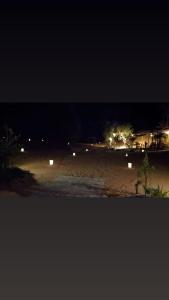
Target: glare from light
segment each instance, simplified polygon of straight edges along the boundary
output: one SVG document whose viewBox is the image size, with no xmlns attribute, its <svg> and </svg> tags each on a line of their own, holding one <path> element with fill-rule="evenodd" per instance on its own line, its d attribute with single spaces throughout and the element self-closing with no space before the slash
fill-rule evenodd
<svg viewBox="0 0 169 300">
<path fill-rule="evenodd" d="M 164 133 L 169 135 L 169 130 L 165 130 L 163 131 Z"/>
<path fill-rule="evenodd" d="M 131 169 L 132 167 L 132 163 L 128 163 L 128 168 Z"/>
<path fill-rule="evenodd" d="M 28 141 L 31 142 L 31 138 L 29 138 Z"/>
<path fill-rule="evenodd" d="M 52 166 L 54 164 L 54 160 L 49 160 L 49 165 Z"/>
<path fill-rule="evenodd" d="M 73 154 L 74 158 L 76 155 L 75 151 Z"/>
<path fill-rule="evenodd" d="M 142 149 L 142 152 L 144 152 L 144 149 Z"/>
<path fill-rule="evenodd" d="M 116 146 L 115 149 L 117 150 L 120 149 L 118 150 L 122 149 L 126 149 L 128 147 L 125 145 L 121 145 L 123 146 Z"/>
<path fill-rule="evenodd" d="M 19 151 L 24 152 L 24 148 L 20 148 L 22 149 Z"/>
</svg>

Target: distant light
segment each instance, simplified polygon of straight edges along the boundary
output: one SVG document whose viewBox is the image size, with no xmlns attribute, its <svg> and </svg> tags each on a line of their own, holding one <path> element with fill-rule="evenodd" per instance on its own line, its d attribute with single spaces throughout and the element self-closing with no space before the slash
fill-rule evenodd
<svg viewBox="0 0 169 300">
<path fill-rule="evenodd" d="M 142 149 L 142 153 L 143 152 L 146 150 Z"/>
<path fill-rule="evenodd" d="M 70 142 L 68 142 L 67 145 L 70 145 Z"/>
<path fill-rule="evenodd" d="M 89 150 L 88 151 L 87 147 L 85 151 L 88 152 Z"/>
<path fill-rule="evenodd" d="M 73 154 L 74 158 L 76 155 L 75 151 Z"/>
<path fill-rule="evenodd" d="M 128 157 L 128 153 L 126 153 L 125 156 Z"/>
<path fill-rule="evenodd" d="M 44 139 L 42 137 L 41 141 L 44 142 Z"/>
<path fill-rule="evenodd" d="M 132 167 L 132 163 L 128 163 L 128 168 L 131 169 Z"/>
<path fill-rule="evenodd" d="M 28 141 L 31 142 L 31 138 L 29 138 Z"/>
<path fill-rule="evenodd" d="M 20 148 L 22 149 L 19 151 L 24 152 L 24 148 Z"/>
<path fill-rule="evenodd" d="M 54 164 L 54 160 L 49 160 L 49 165 L 52 166 Z"/>
</svg>

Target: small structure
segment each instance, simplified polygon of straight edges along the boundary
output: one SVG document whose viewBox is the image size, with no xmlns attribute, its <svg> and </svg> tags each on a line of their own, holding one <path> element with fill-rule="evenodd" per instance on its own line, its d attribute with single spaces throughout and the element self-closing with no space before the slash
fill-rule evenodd
<svg viewBox="0 0 169 300">
<path fill-rule="evenodd" d="M 132 163 L 129 162 L 128 164 L 128 168 L 131 169 L 132 169 Z"/>
<path fill-rule="evenodd" d="M 53 166 L 54 162 L 54 160 L 49 160 L 49 165 L 52 166 Z"/>
</svg>

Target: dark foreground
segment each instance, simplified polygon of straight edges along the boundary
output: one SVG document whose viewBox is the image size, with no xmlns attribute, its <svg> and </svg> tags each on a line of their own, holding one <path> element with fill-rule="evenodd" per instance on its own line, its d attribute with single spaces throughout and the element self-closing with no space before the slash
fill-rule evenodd
<svg viewBox="0 0 169 300">
<path fill-rule="evenodd" d="M 169 299 L 169 288 L 168 284 L 169 272 L 169 201 L 165 199 L 161 200 L 155 199 L 80 199 L 32 198 L 22 198 L 18 196 L 4 197 L 0 201 L 1 244 L 0 249 L 0 299 L 46 299 L 84 299 L 161 299 Z"/>
</svg>

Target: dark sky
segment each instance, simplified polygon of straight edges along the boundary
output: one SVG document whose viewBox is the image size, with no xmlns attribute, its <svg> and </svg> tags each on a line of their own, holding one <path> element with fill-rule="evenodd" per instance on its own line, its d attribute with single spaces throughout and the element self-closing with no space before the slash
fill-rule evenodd
<svg viewBox="0 0 169 300">
<path fill-rule="evenodd" d="M 169 111 L 169 105 L 153 103 L 145 104 L 128 103 L 121 104 L 109 103 L 105 104 L 101 103 L 95 103 L 91 104 L 87 103 L 76 103 L 72 104 L 68 103 L 50 103 L 16 104 L 10 104 L 0 104 L 0 116 L 1 124 L 6 123 L 17 132 L 25 136 L 29 137 L 29 136 L 37 138 L 46 137 L 54 137 L 62 140 L 74 137 L 80 140 L 84 140 L 88 137 L 96 136 L 99 140 L 102 136 L 106 122 L 131 123 L 135 130 L 151 129 L 155 129 L 159 122 L 164 119 Z"/>
<path fill-rule="evenodd" d="M 168 11 L 163 2 L 153 3 L 141 1 L 135 5 L 130 1 L 118 1 L 105 2 L 79 1 L 80 5 L 72 1 L 58 1 L 52 2 L 48 1 L 35 2 L 22 5 L 16 2 L 13 4 L 9 3 L 1 5 L 0 14 L 0 101 L 64 101 L 68 102 L 81 101 L 144 101 L 168 101 L 169 97 L 169 24 Z"/>
</svg>

